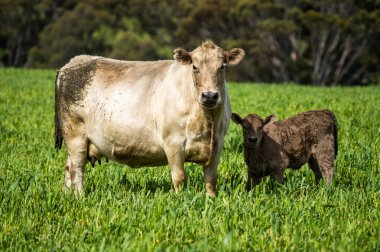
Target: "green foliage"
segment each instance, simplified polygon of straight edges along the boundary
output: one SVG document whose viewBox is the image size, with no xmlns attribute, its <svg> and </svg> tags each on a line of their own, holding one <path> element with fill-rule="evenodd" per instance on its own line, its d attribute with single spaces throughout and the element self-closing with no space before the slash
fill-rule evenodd
<svg viewBox="0 0 380 252">
<path fill-rule="evenodd" d="M 343 1 L 323 0 L 319 1 L 301 0 L 268 1 L 256 0 L 160 0 L 137 0 L 123 1 L 119 0 L 83 1 L 18 1 L 0 0 L 0 65 L 59 68 L 69 61 L 73 56 L 80 54 L 89 54 L 131 60 L 151 60 L 172 58 L 172 48 L 182 47 L 192 51 L 202 40 L 211 39 L 226 50 L 241 46 L 247 53 L 243 62 L 229 73 L 229 79 L 237 81 L 288 82 L 317 85 L 365 85 L 379 82 L 380 64 L 380 50 L 377 45 L 380 35 L 380 5 L 378 1 L 359 1 L 351 0 Z"/>
<path fill-rule="evenodd" d="M 111 162 L 92 168 L 87 164 L 85 176 L 85 197 L 77 199 L 62 193 L 66 152 L 64 147 L 58 154 L 54 149 L 53 131 L 54 95 L 54 71 L 0 69 L 0 251 L 34 250 L 69 251 L 141 251 L 184 250 L 207 251 L 289 251 L 380 251 L 380 163 L 379 110 L 380 88 L 376 86 L 348 88 L 337 87 L 331 88 L 303 87 L 295 85 L 228 84 L 233 111 L 243 115 L 252 112 L 265 116 L 274 112 L 281 119 L 305 110 L 324 108 L 331 109 L 336 114 L 339 124 L 339 150 L 333 184 L 330 188 L 315 185 L 313 174 L 306 166 L 298 171 L 287 171 L 284 185 L 272 185 L 267 179 L 250 193 L 245 192 L 244 186 L 247 176 L 241 150 L 242 135 L 239 127 L 231 123 L 218 171 L 218 194 L 216 198 L 206 197 L 201 166 L 187 163 L 188 187 L 177 195 L 172 190 L 169 167 L 133 169 Z"/>
<path fill-rule="evenodd" d="M 46 26 L 44 30 L 40 35 L 40 43 L 30 50 L 29 64 L 38 67 L 44 67 L 48 66 L 58 68 L 62 66 L 62 63 L 79 54 L 100 54 L 104 49 L 103 45 L 98 43 L 98 40 L 93 39 L 93 35 L 100 26 L 112 23 L 112 16 L 109 16 L 107 11 L 85 2 L 79 2 L 73 10 L 67 11 L 56 21 Z"/>
<path fill-rule="evenodd" d="M 138 19 L 132 18 L 130 19 L 124 17 L 121 21 L 121 30 L 116 30 L 109 27 L 105 27 L 99 31 L 103 36 L 102 38 L 106 46 L 109 47 L 109 51 L 107 55 L 112 58 L 134 60 L 150 59 L 151 60 L 172 58 L 172 49 L 156 40 L 148 33 L 143 30 Z M 166 39 L 163 35 L 161 39 Z"/>
<path fill-rule="evenodd" d="M 46 67 L 46 66 L 58 68 L 64 65 L 72 57 L 79 54 L 86 54 L 101 55 L 113 58 L 135 60 L 151 60 L 171 58 L 170 38 L 166 29 L 157 29 L 155 34 L 147 32 L 141 24 L 145 20 L 141 20 L 134 16 L 128 17 L 124 15 L 131 11 L 123 4 L 118 1 L 113 0 L 96 2 L 90 1 L 86 1 L 78 3 L 73 10 L 68 10 L 62 14 L 58 20 L 46 26 L 40 35 L 40 41 L 37 46 L 31 48 L 29 55 L 29 64 L 35 67 Z"/>
<path fill-rule="evenodd" d="M 61 1 L 45 0 L 20 0 L 16 1 L 8 0 L 0 0 L 0 65 L 17 66 L 24 66 L 26 63 L 29 49 L 37 42 L 38 34 L 47 23 L 51 21 L 52 17 L 62 4 Z"/>
</svg>

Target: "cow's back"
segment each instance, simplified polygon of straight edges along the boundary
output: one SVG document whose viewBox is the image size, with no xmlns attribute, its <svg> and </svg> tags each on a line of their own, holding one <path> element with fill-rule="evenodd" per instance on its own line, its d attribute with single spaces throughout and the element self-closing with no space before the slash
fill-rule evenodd
<svg viewBox="0 0 380 252">
<path fill-rule="evenodd" d="M 137 97 L 139 92 L 148 95 L 152 90 L 153 83 L 157 83 L 157 79 L 160 79 L 168 67 L 173 61 L 159 61 L 153 62 L 131 61 L 124 61 L 105 58 L 97 56 L 82 55 L 72 58 L 70 62 L 60 69 L 57 75 L 56 86 L 56 100 L 58 105 L 57 109 L 64 113 L 70 111 L 71 114 L 70 108 L 75 107 L 79 109 L 84 107 L 83 103 L 89 96 L 93 96 L 95 90 L 95 95 L 103 94 L 114 91 L 117 85 L 121 86 L 135 93 Z"/>
</svg>

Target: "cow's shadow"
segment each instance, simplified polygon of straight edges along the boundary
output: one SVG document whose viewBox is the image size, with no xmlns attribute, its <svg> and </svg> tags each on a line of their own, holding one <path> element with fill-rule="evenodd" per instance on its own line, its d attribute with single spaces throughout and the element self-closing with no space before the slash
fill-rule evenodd
<svg viewBox="0 0 380 252">
<path fill-rule="evenodd" d="M 135 192 L 148 191 L 153 194 L 157 192 L 168 192 L 175 189 L 173 189 L 171 181 L 162 180 L 158 180 L 154 178 L 149 178 L 149 177 L 142 183 L 137 181 L 133 181 L 131 180 L 124 174 L 122 178 L 119 182 L 119 186 L 120 185 L 126 189 L 124 190 Z"/>
</svg>

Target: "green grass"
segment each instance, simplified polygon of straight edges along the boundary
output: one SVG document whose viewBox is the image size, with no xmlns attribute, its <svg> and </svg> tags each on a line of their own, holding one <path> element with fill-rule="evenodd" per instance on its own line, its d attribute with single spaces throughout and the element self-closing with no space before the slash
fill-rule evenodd
<svg viewBox="0 0 380 252">
<path fill-rule="evenodd" d="M 229 88 L 233 111 L 244 115 L 253 111 L 262 116 L 274 113 L 281 119 L 305 110 L 325 108 L 331 109 L 336 114 L 339 124 L 339 152 L 333 184 L 328 190 L 323 185 L 315 186 L 312 172 L 306 166 L 298 171 L 287 171 L 284 185 L 274 185 L 267 180 L 248 193 L 243 190 L 247 175 L 242 155 L 242 140 L 241 129 L 232 123 L 225 141 L 225 147 L 219 167 L 218 195 L 215 199 L 207 197 L 204 189 L 202 169 L 198 165 L 187 164 L 188 188 L 177 195 L 173 192 L 168 167 L 133 169 L 110 162 L 94 167 L 86 166 L 85 181 L 85 197 L 76 199 L 69 195 L 62 194 L 66 148 L 56 154 L 53 137 L 54 87 L 55 72 L 48 70 L 0 69 L 0 250 L 115 251 L 144 251 L 179 250 L 212 251 L 220 250 L 235 251 L 380 251 L 380 86 L 344 88 L 340 87 L 330 88 L 303 87 L 295 85 L 247 85 L 229 84 Z"/>
</svg>

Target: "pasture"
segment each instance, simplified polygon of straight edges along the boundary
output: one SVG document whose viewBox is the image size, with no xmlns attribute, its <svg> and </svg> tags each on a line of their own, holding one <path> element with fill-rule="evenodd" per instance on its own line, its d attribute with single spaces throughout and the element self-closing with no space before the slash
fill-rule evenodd
<svg viewBox="0 0 380 252">
<path fill-rule="evenodd" d="M 380 251 L 380 86 L 319 88 L 294 85 L 228 84 L 233 111 L 243 115 L 253 111 L 263 117 L 272 113 L 281 119 L 305 110 L 327 108 L 337 115 L 339 126 L 339 152 L 332 186 L 315 185 L 313 172 L 306 165 L 300 171 L 286 171 L 284 186 L 273 184 L 267 179 L 248 194 L 244 189 L 247 176 L 242 153 L 242 135 L 239 127 L 231 123 L 218 171 L 217 198 L 207 197 L 203 181 L 203 172 L 200 166 L 188 163 L 186 167 L 187 177 L 187 188 L 178 194 L 174 194 L 168 167 L 134 169 L 111 162 L 93 167 L 88 163 L 85 172 L 85 197 L 76 199 L 70 195 L 62 194 L 66 148 L 57 153 L 54 148 L 54 88 L 55 72 L 51 70 L 0 69 L 0 251 L 28 250 L 73 251 L 157 251 L 167 250 L 226 251 Z"/>
</svg>

